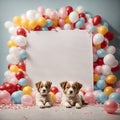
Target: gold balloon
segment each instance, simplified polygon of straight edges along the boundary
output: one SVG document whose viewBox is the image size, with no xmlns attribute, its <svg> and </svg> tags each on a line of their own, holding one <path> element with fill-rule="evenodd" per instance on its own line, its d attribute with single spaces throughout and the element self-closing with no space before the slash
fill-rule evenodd
<svg viewBox="0 0 120 120">
<path fill-rule="evenodd" d="M 65 19 L 65 23 L 70 24 L 71 23 L 69 19 L 69 17 L 68 15 Z"/>
<path fill-rule="evenodd" d="M 37 25 L 37 21 L 35 20 L 29 20 L 28 27 L 29 25 L 29 29 L 34 29 Z"/>
<path fill-rule="evenodd" d="M 99 79 L 99 75 L 98 74 L 94 74 L 93 77 L 94 82 L 97 82 Z"/>
<path fill-rule="evenodd" d="M 55 102 L 55 94 L 52 92 L 50 92 L 50 96 L 53 103 Z"/>
<path fill-rule="evenodd" d="M 42 27 L 46 25 L 46 19 L 44 17 L 40 17 L 37 21 L 37 24 Z"/>
<path fill-rule="evenodd" d="M 103 35 L 104 35 L 108 32 L 108 28 L 105 26 L 100 26 L 98 29 L 98 33 L 102 34 Z"/>
<path fill-rule="evenodd" d="M 105 81 L 106 81 L 107 84 L 114 84 L 116 82 L 117 78 L 116 76 L 111 74 L 112 75 L 109 75 L 107 76 Z"/>
<path fill-rule="evenodd" d="M 114 92 L 114 88 L 110 86 L 106 87 L 105 86 L 104 93 L 109 96 L 110 94 Z"/>
<path fill-rule="evenodd" d="M 94 45 L 94 46 L 96 49 L 100 49 L 101 48 L 101 44 L 96 44 L 98 45 Z"/>
<path fill-rule="evenodd" d="M 15 47 L 17 46 L 16 42 L 13 40 L 9 40 L 7 44 L 8 48 Z"/>
<path fill-rule="evenodd" d="M 21 17 L 20 16 L 16 16 L 13 18 L 13 22 L 17 25 L 20 25 L 21 23 Z"/>
<path fill-rule="evenodd" d="M 11 65 L 10 68 L 10 72 L 16 72 L 20 69 L 15 65 Z"/>
<path fill-rule="evenodd" d="M 23 19 L 21 20 L 21 24 L 24 28 L 28 28 L 29 26 L 28 27 L 29 21 L 28 19 Z"/>
<path fill-rule="evenodd" d="M 25 86 L 24 86 L 22 90 L 23 94 L 27 94 L 30 95 L 31 94 L 33 90 L 32 89 L 29 85 Z"/>
</svg>

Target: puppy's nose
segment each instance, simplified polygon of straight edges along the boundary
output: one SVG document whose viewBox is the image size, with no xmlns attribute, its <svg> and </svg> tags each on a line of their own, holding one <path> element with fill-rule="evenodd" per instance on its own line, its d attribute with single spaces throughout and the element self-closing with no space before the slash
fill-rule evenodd
<svg viewBox="0 0 120 120">
<path fill-rule="evenodd" d="M 44 94 L 46 91 L 44 88 L 43 90 Z"/>
<path fill-rule="evenodd" d="M 73 92 L 74 91 L 70 90 L 69 93 L 72 94 Z"/>
</svg>

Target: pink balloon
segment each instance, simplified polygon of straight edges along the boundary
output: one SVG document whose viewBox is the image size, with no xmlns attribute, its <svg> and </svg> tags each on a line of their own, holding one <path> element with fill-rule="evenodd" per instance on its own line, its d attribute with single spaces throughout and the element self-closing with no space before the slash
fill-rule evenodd
<svg viewBox="0 0 120 120">
<path fill-rule="evenodd" d="M 62 94 L 63 93 L 59 92 L 55 94 L 56 100 L 55 98 L 55 102 L 56 104 L 60 104 L 62 100 Z"/>
<path fill-rule="evenodd" d="M 10 104 L 11 102 L 11 98 L 9 93 L 5 90 L 1 91 L 0 89 L 0 104 Z"/>
<path fill-rule="evenodd" d="M 51 18 L 49 19 L 53 19 L 57 18 L 57 13 L 53 11 L 51 11 L 49 17 Z"/>
<path fill-rule="evenodd" d="M 40 11 L 41 15 L 44 15 L 45 13 L 45 9 L 42 7 L 38 7 L 37 11 L 38 10 L 39 13 Z"/>
<path fill-rule="evenodd" d="M 119 88 L 120 88 L 120 81 L 119 79 L 116 83 L 116 87 Z"/>
<path fill-rule="evenodd" d="M 14 84 L 15 86 L 17 84 L 18 80 L 14 77 L 15 78 L 11 78 L 9 82 L 10 83 Z"/>
<path fill-rule="evenodd" d="M 94 92 L 87 92 L 84 96 L 85 101 L 89 103 L 90 104 L 95 104 L 96 102 L 95 97 L 93 93 Z"/>
<path fill-rule="evenodd" d="M 100 66 L 96 66 L 95 71 L 96 74 L 101 74 L 102 72 L 102 67 Z"/>
<path fill-rule="evenodd" d="M 59 26 L 61 27 L 65 25 L 65 23 L 64 19 L 60 18 L 59 21 Z"/>
<path fill-rule="evenodd" d="M 116 88 L 115 91 L 118 93 L 120 93 L 120 88 Z"/>
<path fill-rule="evenodd" d="M 93 54 L 96 54 L 96 50 L 97 52 L 96 48 L 93 48 Z"/>
<path fill-rule="evenodd" d="M 112 114 L 116 112 L 118 108 L 118 105 L 116 101 L 112 100 L 107 100 L 106 102 L 105 100 L 104 106 L 103 104 L 104 109 L 107 113 Z"/>
<path fill-rule="evenodd" d="M 84 90 L 87 94 L 87 92 L 93 92 L 93 88 L 88 86 L 87 87 L 86 86 Z"/>
<path fill-rule="evenodd" d="M 21 99 L 21 101 L 22 105 L 27 106 L 32 106 L 33 104 L 33 98 L 29 95 L 23 95 Z"/>
<path fill-rule="evenodd" d="M 65 18 L 67 15 L 68 14 L 66 8 L 60 8 L 59 11 L 59 15 L 61 18 Z"/>
</svg>

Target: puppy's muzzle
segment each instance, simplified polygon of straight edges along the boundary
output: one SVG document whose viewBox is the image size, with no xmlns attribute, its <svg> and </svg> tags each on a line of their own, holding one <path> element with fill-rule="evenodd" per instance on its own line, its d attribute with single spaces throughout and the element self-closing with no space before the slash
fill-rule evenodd
<svg viewBox="0 0 120 120">
<path fill-rule="evenodd" d="M 73 90 L 71 90 L 70 89 L 69 94 L 73 94 Z"/>
</svg>

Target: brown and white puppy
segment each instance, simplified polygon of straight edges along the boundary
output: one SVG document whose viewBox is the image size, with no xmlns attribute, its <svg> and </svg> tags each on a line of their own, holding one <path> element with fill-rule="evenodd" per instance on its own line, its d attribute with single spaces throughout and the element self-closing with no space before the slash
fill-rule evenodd
<svg viewBox="0 0 120 120">
<path fill-rule="evenodd" d="M 65 82 L 61 82 L 60 85 L 63 90 L 63 91 L 65 95 L 62 100 L 62 103 L 65 107 L 70 108 L 73 106 L 74 106 L 79 109 L 80 108 L 81 108 L 83 103 L 85 103 L 83 99 L 83 97 L 78 94 L 82 86 L 82 84 L 78 82 L 64 81 Z"/>
<path fill-rule="evenodd" d="M 51 107 L 52 106 L 52 102 L 50 94 L 49 94 L 52 83 L 51 81 L 40 81 L 35 84 L 38 92 L 36 94 L 36 106 L 37 104 L 40 108 Z"/>
</svg>

